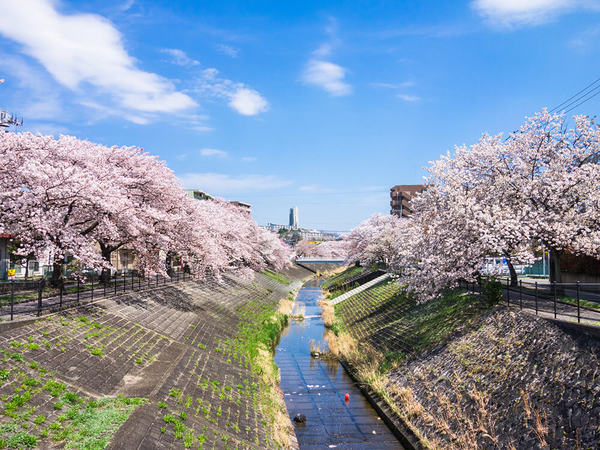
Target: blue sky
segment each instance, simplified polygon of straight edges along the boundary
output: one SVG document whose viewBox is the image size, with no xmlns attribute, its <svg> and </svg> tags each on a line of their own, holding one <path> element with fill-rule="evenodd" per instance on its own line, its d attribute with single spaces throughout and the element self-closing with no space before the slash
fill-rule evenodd
<svg viewBox="0 0 600 450">
<path fill-rule="evenodd" d="M 24 116 L 24 129 L 49 134 L 70 134 L 109 145 L 137 145 L 163 158 L 185 185 L 230 199 L 251 202 L 258 223 L 286 223 L 290 206 L 298 205 L 301 226 L 346 231 L 374 212 L 389 212 L 389 187 L 421 182 L 425 165 L 457 145 L 475 142 L 483 131 L 494 133 L 516 129 L 526 115 L 557 105 L 600 75 L 600 2 L 589 0 L 478 0 L 459 2 L 414 0 L 399 2 L 205 2 L 101 1 L 1 0 L 0 33 L 4 39 L 0 57 L 0 107 Z M 572 112 L 595 115 L 600 104 L 600 95 Z"/>
</svg>

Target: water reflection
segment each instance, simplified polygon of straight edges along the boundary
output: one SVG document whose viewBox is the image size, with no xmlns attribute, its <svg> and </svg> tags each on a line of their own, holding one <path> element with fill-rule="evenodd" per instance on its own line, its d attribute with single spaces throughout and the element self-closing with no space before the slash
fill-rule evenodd
<svg viewBox="0 0 600 450">
<path fill-rule="evenodd" d="M 365 399 L 339 363 L 335 360 L 311 358 L 309 342 L 313 340 L 326 345 L 325 329 L 321 315 L 321 310 L 317 303 L 321 298 L 320 282 L 312 280 L 306 283 L 297 295 L 293 311 L 302 310 L 296 305 L 302 305 L 304 310 L 304 320 L 292 320 L 286 329 L 276 350 L 275 360 L 280 368 L 281 384 L 290 418 L 300 413 L 306 415 L 306 424 L 294 427 L 301 448 L 375 448 L 379 449 L 402 448 Z M 347 403 L 344 398 L 347 392 L 351 400 Z"/>
</svg>

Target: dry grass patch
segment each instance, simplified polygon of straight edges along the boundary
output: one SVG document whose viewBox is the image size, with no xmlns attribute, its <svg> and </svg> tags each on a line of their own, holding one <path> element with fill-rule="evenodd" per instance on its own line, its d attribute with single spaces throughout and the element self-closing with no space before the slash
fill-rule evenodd
<svg viewBox="0 0 600 450">
<path fill-rule="evenodd" d="M 258 350 L 258 355 L 254 361 L 255 365 L 259 370 L 259 378 L 264 385 L 269 386 L 269 389 L 261 390 L 261 403 L 263 411 L 269 416 L 272 426 L 272 435 L 274 440 L 284 449 L 292 448 L 292 443 L 290 437 L 294 432 L 288 414 L 282 394 L 279 388 L 280 378 L 279 371 L 274 363 L 271 351 L 262 344 Z"/>
<path fill-rule="evenodd" d="M 284 298 L 280 299 L 279 304 L 278 311 L 282 314 L 288 316 L 292 315 L 293 305 L 293 298 L 287 297 L 289 298 Z"/>
<path fill-rule="evenodd" d="M 335 314 L 334 307 L 329 300 L 322 300 L 317 303 L 322 308 L 322 319 L 323 317 L 325 327 L 330 328 L 333 326 L 335 319 Z"/>
</svg>

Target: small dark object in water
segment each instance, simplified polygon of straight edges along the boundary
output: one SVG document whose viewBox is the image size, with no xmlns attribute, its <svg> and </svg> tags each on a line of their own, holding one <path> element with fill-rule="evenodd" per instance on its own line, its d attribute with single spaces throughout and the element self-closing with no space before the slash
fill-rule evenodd
<svg viewBox="0 0 600 450">
<path fill-rule="evenodd" d="M 306 421 L 306 416 L 303 414 L 297 414 L 293 419 L 295 423 L 300 424 L 304 424 Z"/>
</svg>

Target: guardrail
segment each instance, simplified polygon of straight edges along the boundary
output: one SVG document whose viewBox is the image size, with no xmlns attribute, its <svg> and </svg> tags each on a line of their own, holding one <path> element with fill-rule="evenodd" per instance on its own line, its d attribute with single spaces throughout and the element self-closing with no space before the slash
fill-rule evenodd
<svg viewBox="0 0 600 450">
<path fill-rule="evenodd" d="M 510 286 L 510 279 L 501 280 L 502 286 L 502 297 L 508 306 L 512 306 L 533 311 L 537 315 L 551 316 L 555 319 L 563 317 L 576 319 L 579 324 L 583 320 L 589 322 L 597 322 L 600 326 L 600 283 L 558 283 L 524 282 L 520 279 L 517 286 Z M 460 287 L 474 293 L 481 293 L 481 286 L 477 283 L 469 283 L 462 281 Z"/>
<path fill-rule="evenodd" d="M 157 275 L 144 277 L 133 273 L 117 275 L 105 281 L 93 276 L 88 279 L 69 280 L 56 287 L 50 286 L 48 280 L 43 280 L 35 282 L 27 281 L 9 281 L 0 283 L 0 319 L 13 321 L 16 315 L 35 315 L 40 316 L 45 312 L 54 312 L 65 308 L 83 304 L 102 298 L 107 298 L 127 292 L 141 291 L 178 281 L 183 281 L 191 278 L 191 275 L 184 272 L 174 272 L 172 276 L 166 277 Z"/>
</svg>

